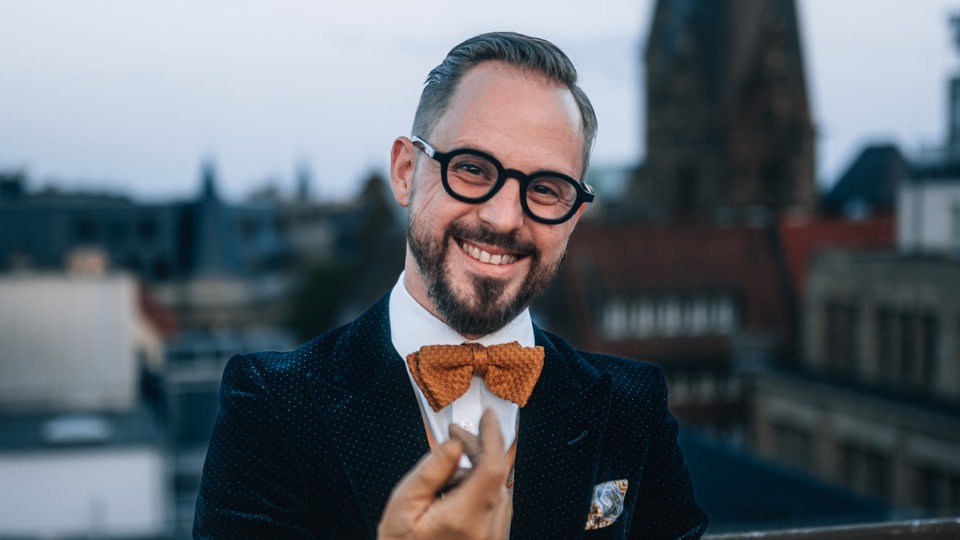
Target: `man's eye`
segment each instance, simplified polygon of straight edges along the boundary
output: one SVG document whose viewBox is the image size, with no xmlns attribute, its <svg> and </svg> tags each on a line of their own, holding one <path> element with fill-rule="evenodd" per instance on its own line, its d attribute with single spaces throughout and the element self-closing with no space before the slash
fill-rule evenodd
<svg viewBox="0 0 960 540">
<path fill-rule="evenodd" d="M 556 200 L 560 199 L 560 195 L 557 190 L 545 184 L 534 184 L 530 186 L 529 190 L 531 194 L 542 200 Z"/>
<path fill-rule="evenodd" d="M 468 163 L 462 163 L 458 165 L 458 172 L 466 173 L 472 175 L 484 175 L 483 169 L 474 164 Z"/>
<path fill-rule="evenodd" d="M 494 168 L 485 164 L 472 161 L 461 161 L 451 165 L 451 172 L 461 180 L 474 183 L 490 183 L 496 181 L 496 174 Z"/>
</svg>

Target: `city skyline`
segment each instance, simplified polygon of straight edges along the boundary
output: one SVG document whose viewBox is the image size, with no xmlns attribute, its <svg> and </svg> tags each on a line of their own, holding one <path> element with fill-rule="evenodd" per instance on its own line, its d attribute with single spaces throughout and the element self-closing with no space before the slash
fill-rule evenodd
<svg viewBox="0 0 960 540">
<path fill-rule="evenodd" d="M 0 118 L 0 171 L 25 171 L 33 187 L 100 190 L 149 199 L 167 199 L 194 195 L 199 187 L 200 163 L 207 158 L 216 164 L 223 195 L 236 200 L 269 185 L 292 194 L 298 166 L 310 169 L 315 196 L 337 199 L 352 196 L 371 172 L 384 173 L 393 137 L 407 133 L 423 78 L 449 48 L 467 36 L 486 30 L 508 28 L 549 38 L 566 50 L 580 69 L 582 84 L 596 106 L 601 123 L 593 163 L 597 166 L 625 166 L 643 160 L 641 51 L 649 30 L 654 1 L 609 0 L 601 8 L 565 0 L 547 12 L 529 5 L 494 1 L 476 13 L 440 4 L 413 3 L 400 6 L 371 1 L 333 8 L 291 0 L 285 2 L 129 4 L 109 1 L 33 3 L 0 0 Z M 798 7 L 813 118 L 818 133 L 816 178 L 821 186 L 832 184 L 866 143 L 892 140 L 910 155 L 940 145 L 946 130 L 946 83 L 958 64 L 947 18 L 960 7 L 943 0 L 915 2 L 799 0 Z"/>
</svg>

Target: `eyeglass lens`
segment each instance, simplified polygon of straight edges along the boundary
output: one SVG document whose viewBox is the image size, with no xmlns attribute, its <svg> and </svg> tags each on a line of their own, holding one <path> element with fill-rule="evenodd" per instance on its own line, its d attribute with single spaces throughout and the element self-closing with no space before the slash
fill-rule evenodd
<svg viewBox="0 0 960 540">
<path fill-rule="evenodd" d="M 460 196 L 472 199 L 481 199 L 497 187 L 500 171 L 496 164 L 485 157 L 469 153 L 462 153 L 452 157 L 447 166 L 447 180 L 450 188 Z M 526 186 L 524 196 L 530 212 L 541 218 L 548 219 L 558 219 L 567 215 L 577 199 L 577 188 L 566 179 L 547 175 L 542 176 L 534 175 Z"/>
</svg>

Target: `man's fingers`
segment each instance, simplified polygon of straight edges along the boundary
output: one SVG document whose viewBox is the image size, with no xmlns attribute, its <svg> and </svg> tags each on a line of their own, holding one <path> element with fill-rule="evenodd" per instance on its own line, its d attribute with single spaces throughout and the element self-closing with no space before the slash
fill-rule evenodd
<svg viewBox="0 0 960 540">
<path fill-rule="evenodd" d="M 459 441 L 463 444 L 464 451 L 470 460 L 471 464 L 476 464 L 480 457 L 483 451 L 480 438 L 472 434 L 456 424 L 450 424 L 449 429 L 449 433 L 450 437 Z"/>
<path fill-rule="evenodd" d="M 498 494 L 503 488 L 509 473 L 509 468 L 505 456 L 504 441 L 497 417 L 492 410 L 488 409 L 483 412 L 480 422 L 480 441 L 482 448 L 480 457 L 474 464 L 474 475 L 478 476 L 478 490 L 491 490 L 495 489 Z"/>
<path fill-rule="evenodd" d="M 503 439 L 496 416 L 489 408 L 484 412 L 480 422 L 480 437 L 475 436 L 451 424 L 450 429 L 451 440 L 457 440 L 461 442 L 472 463 L 471 474 L 457 486 L 456 490 L 462 490 L 467 498 L 487 507 L 493 507 L 496 503 L 498 495 L 503 487 L 509 472 L 504 453 Z"/>
<path fill-rule="evenodd" d="M 449 429 L 450 437 L 459 440 L 463 445 L 464 451 L 474 466 L 476 466 L 485 452 L 489 451 L 502 454 L 504 450 L 504 444 L 498 421 L 492 410 L 488 409 L 483 412 L 480 422 L 480 432 L 479 436 L 472 434 L 456 424 L 450 424 Z"/>
<path fill-rule="evenodd" d="M 491 409 L 486 409 L 481 417 L 480 424 L 480 441 L 484 451 L 498 451 L 499 455 L 505 452 L 503 436 L 496 416 Z"/>
<path fill-rule="evenodd" d="M 394 497 L 412 500 L 423 500 L 429 502 L 451 478 L 456 470 L 458 462 L 463 451 L 463 446 L 461 442 L 453 438 L 439 445 L 421 459 L 401 481 L 397 486 L 394 492 Z"/>
<path fill-rule="evenodd" d="M 437 493 L 453 474 L 462 453 L 462 444 L 455 440 L 448 440 L 435 448 L 419 460 L 415 466 L 401 479 L 391 494 L 378 527 L 378 538 L 387 539 L 410 538 L 412 533 L 419 527 L 418 523 L 437 501 Z"/>
</svg>

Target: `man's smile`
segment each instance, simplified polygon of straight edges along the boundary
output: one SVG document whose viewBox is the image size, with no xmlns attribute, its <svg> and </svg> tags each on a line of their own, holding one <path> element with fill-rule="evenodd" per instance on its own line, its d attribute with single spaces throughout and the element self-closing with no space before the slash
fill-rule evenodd
<svg viewBox="0 0 960 540">
<path fill-rule="evenodd" d="M 520 258 L 517 254 L 503 253 L 492 253 L 462 239 L 455 239 L 463 253 L 480 262 L 495 265 L 507 265 L 515 262 Z"/>
</svg>

